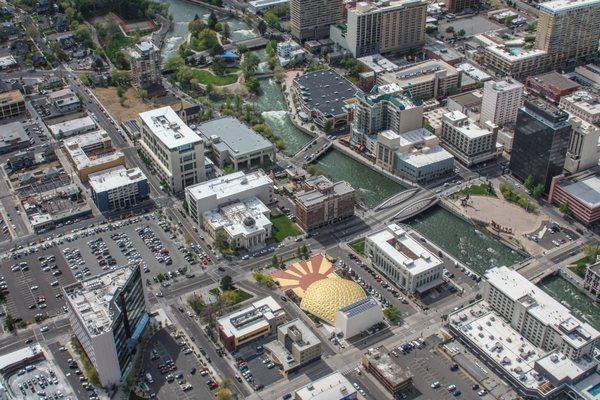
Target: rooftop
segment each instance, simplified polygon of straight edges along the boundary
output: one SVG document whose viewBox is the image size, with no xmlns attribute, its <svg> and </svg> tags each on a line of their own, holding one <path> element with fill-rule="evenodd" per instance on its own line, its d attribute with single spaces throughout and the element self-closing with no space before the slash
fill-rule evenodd
<svg viewBox="0 0 600 400">
<path fill-rule="evenodd" d="M 463 63 L 456 66 L 456 70 L 462 71 L 477 81 L 480 82 L 491 80 L 493 78 L 489 74 L 471 64 L 467 63 Z"/>
<path fill-rule="evenodd" d="M 60 138 L 64 132 L 68 132 L 67 133 L 81 129 L 85 130 L 89 130 L 95 128 L 96 124 L 93 119 L 89 115 L 84 117 L 78 118 L 65 121 L 52 125 L 48 127 L 49 129 L 55 137 Z"/>
<path fill-rule="evenodd" d="M 8 146 L 16 144 L 20 144 L 29 140 L 29 137 L 20 121 L 16 121 L 0 126 L 0 146 Z"/>
<path fill-rule="evenodd" d="M 391 259 L 400 264 L 412 275 L 416 275 L 441 265 L 442 261 L 435 256 L 427 249 L 416 241 L 405 229 L 396 224 L 390 224 L 386 229 L 367 237 L 372 242 Z"/>
<path fill-rule="evenodd" d="M 372 367 L 376 369 L 392 386 L 398 386 L 407 380 L 412 378 L 412 374 L 407 370 L 403 369 L 401 365 L 391 356 L 386 348 L 381 347 L 376 349 L 370 348 L 364 356 Z"/>
<path fill-rule="evenodd" d="M 381 307 L 377 301 L 372 297 L 368 296 L 340 309 L 339 312 L 340 312 L 348 316 L 349 318 L 363 313 L 375 308 L 379 308 Z"/>
<path fill-rule="evenodd" d="M 552 14 L 584 8 L 589 7 L 600 7 L 600 0 L 556 0 L 543 3 L 540 3 L 540 11 L 546 12 Z"/>
<path fill-rule="evenodd" d="M 217 322 L 224 334 L 229 337 L 238 337 L 250 333 L 267 325 L 269 325 L 269 321 L 273 320 L 278 316 L 285 313 L 282 307 L 270 296 L 255 301 L 249 306 L 233 313 L 219 318 Z"/>
<path fill-rule="evenodd" d="M 383 81 L 389 83 L 397 83 L 401 88 L 405 89 L 410 85 L 426 82 L 433 79 L 434 75 L 440 71 L 446 71 L 447 77 L 454 76 L 458 77 L 458 72 L 456 68 L 441 60 L 430 60 L 415 64 L 410 65 L 396 72 L 389 72 L 381 75 Z"/>
<path fill-rule="evenodd" d="M 310 72 L 294 78 L 294 82 L 298 85 L 302 99 L 308 108 L 317 110 L 327 116 L 329 115 L 334 116 L 346 113 L 346 105 L 345 100 L 353 98 L 358 89 L 348 80 L 333 70 L 322 71 Z"/>
<path fill-rule="evenodd" d="M 295 391 L 295 396 L 300 400 L 338 400 L 341 398 L 350 398 L 357 393 L 357 391 L 346 377 L 339 372 L 334 372 L 326 376 L 318 379 Z"/>
<path fill-rule="evenodd" d="M 93 166 L 102 164 L 124 157 L 123 153 L 119 151 L 113 151 L 110 138 L 107 132 L 103 130 L 99 130 L 64 140 L 64 146 L 76 167 L 79 170 Z"/>
<path fill-rule="evenodd" d="M 308 178 L 305 183 L 307 186 L 312 187 L 312 189 L 299 191 L 295 195 L 295 200 L 306 207 L 309 207 L 323 202 L 330 198 L 338 196 L 342 196 L 347 194 L 354 193 L 354 188 L 348 183 L 344 181 L 339 181 L 334 183 L 324 176 Z"/>
<path fill-rule="evenodd" d="M 560 102 L 561 106 L 566 103 L 570 103 L 584 111 L 593 115 L 597 115 L 600 114 L 600 102 L 597 96 L 586 91 L 578 91 L 566 96 L 562 96 Z"/>
<path fill-rule="evenodd" d="M 576 82 L 555 71 L 546 73 L 538 75 L 528 78 L 528 79 L 545 88 L 558 91 L 575 90 L 581 86 Z"/>
<path fill-rule="evenodd" d="M 74 286 L 65 288 L 67 295 L 67 300 L 75 311 L 78 317 L 89 332 L 91 336 L 96 336 L 108 331 L 112 323 L 115 311 L 118 310 L 118 306 L 113 300 L 115 296 L 125 284 L 131 275 L 134 267 L 124 267 L 92 278 Z"/>
<path fill-rule="evenodd" d="M 140 118 L 145 125 L 150 129 L 155 137 L 162 142 L 167 149 L 174 150 L 182 146 L 195 144 L 201 142 L 201 138 L 191 129 L 187 126 L 170 106 L 163 107 L 140 113 Z"/>
<path fill-rule="evenodd" d="M 133 168 L 127 169 L 121 165 L 120 166 L 92 174 L 89 177 L 89 183 L 94 192 L 99 193 L 119 188 L 134 183 L 145 181 L 146 177 L 140 168 Z"/>
<path fill-rule="evenodd" d="M 397 8 L 401 8 L 407 6 L 418 4 L 426 4 L 426 2 L 422 0 L 400 0 L 396 1 L 385 1 L 371 2 L 363 1 L 356 3 L 356 6 L 348 11 L 353 13 L 360 14 L 367 14 L 373 12 L 381 12 L 393 10 Z"/>
<path fill-rule="evenodd" d="M 15 90 L 11 91 L 0 93 L 0 106 L 7 104 L 9 104 L 15 102 L 20 102 L 24 101 L 24 99 L 22 93 L 18 90 Z"/>
<path fill-rule="evenodd" d="M 269 213 L 269 209 L 256 197 L 252 197 L 242 202 L 237 202 L 218 209 L 208 211 L 204 213 L 204 220 L 216 230 L 223 229 L 232 237 L 248 236 L 260 231 L 265 231 L 266 227 L 273 225 L 268 217 Z"/>
<path fill-rule="evenodd" d="M 379 54 L 358 58 L 357 61 L 358 61 L 375 72 L 375 73 L 390 72 L 397 71 L 400 67 L 396 64 L 388 59 Z"/>
<path fill-rule="evenodd" d="M 488 127 L 481 127 L 471 120 L 464 114 L 460 111 L 456 110 L 443 114 L 443 121 L 449 121 L 452 126 L 459 132 L 466 137 L 471 140 L 483 137 L 489 135 L 493 133 Z M 490 124 L 490 127 L 495 127 L 495 125 L 488 121 L 487 123 Z"/>
<path fill-rule="evenodd" d="M 454 156 L 439 145 L 428 147 L 410 152 L 396 152 L 396 156 L 401 160 L 417 168 L 418 168 L 448 160 L 453 160 Z"/>
<path fill-rule="evenodd" d="M 560 183 L 564 190 L 569 194 L 585 204 L 588 207 L 594 209 L 600 207 L 600 177 L 597 175 L 593 175 L 581 180 L 574 181 L 570 180 Z"/>
<path fill-rule="evenodd" d="M 220 118 L 211 120 L 200 124 L 196 130 L 206 141 L 212 142 L 212 146 L 220 153 L 228 151 L 234 158 L 241 157 L 260 151 L 268 151 L 274 148 L 274 144 L 237 119 L 230 116 Z"/>
<path fill-rule="evenodd" d="M 273 185 L 272 179 L 263 172 L 259 170 L 248 174 L 240 171 L 229 174 L 201 183 L 187 187 L 186 190 L 196 201 L 211 197 L 215 197 L 217 200 L 226 199 L 236 196 L 239 193 L 243 192 L 267 185 Z"/>
</svg>

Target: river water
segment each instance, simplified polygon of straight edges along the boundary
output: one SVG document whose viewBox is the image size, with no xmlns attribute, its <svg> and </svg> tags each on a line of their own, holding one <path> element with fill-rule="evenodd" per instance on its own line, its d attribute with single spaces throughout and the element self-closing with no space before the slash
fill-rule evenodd
<svg viewBox="0 0 600 400">
<path fill-rule="evenodd" d="M 505 246 L 494 238 L 440 207 L 436 207 L 407 223 L 475 271 L 482 273 L 495 266 L 510 265 L 523 260 L 523 256 Z M 357 196 L 368 207 L 373 207 L 395 194 L 404 190 L 404 187 L 337 151 L 332 151 L 318 161 L 318 166 L 321 171 L 335 180 L 347 180 L 357 191 Z M 297 129 L 290 121 L 282 93 L 277 84 L 271 79 L 262 79 L 261 84 L 262 94 L 253 100 L 255 104 L 261 111 L 267 125 L 286 142 L 285 154 L 294 154 L 311 140 L 310 136 Z M 197 15 L 206 19 L 210 12 L 206 8 L 179 0 L 162 0 L 170 3 L 170 12 L 173 16 L 174 28 L 169 34 L 163 50 L 163 57 L 166 59 L 176 54 L 179 45 L 187 33 L 187 24 Z M 595 315 L 600 326 L 600 315 L 595 304 L 587 304 L 585 294 L 580 296 L 568 286 L 569 282 L 551 281 L 544 285 L 544 289 L 560 300 L 568 299 L 573 302 L 574 311 L 581 310 L 581 315 Z M 248 38 L 255 36 L 246 23 L 238 20 L 228 20 L 234 40 Z M 264 49 L 256 52 L 261 60 L 265 59 Z M 268 68 L 264 62 L 259 66 L 259 71 L 266 71 Z"/>
</svg>

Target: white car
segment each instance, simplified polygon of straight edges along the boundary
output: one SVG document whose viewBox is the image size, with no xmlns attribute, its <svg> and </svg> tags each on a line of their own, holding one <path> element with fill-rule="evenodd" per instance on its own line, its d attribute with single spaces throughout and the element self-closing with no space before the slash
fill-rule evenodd
<svg viewBox="0 0 600 400">
<path fill-rule="evenodd" d="M 49 331 L 49 327 L 48 326 L 44 326 L 39 330 L 43 333 Z"/>
<path fill-rule="evenodd" d="M 430 385 L 432 389 L 433 387 L 434 389 L 439 387 L 440 386 L 440 382 L 438 381 L 433 382 L 431 385 Z"/>
<path fill-rule="evenodd" d="M 456 388 L 457 387 L 453 384 L 451 384 L 447 387 L 448 391 L 454 391 Z"/>
</svg>

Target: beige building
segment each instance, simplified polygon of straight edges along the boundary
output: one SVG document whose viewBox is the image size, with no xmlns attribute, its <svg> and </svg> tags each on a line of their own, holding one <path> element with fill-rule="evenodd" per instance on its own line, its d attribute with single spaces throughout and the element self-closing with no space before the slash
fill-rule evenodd
<svg viewBox="0 0 600 400">
<path fill-rule="evenodd" d="M 401 53 L 420 48 L 425 44 L 425 26 L 427 2 L 423 0 L 399 0 L 401 1 L 375 3 L 369 2 L 359 2 L 355 7 L 348 10 L 347 24 L 343 26 L 337 25 L 332 26 L 332 39 L 352 53 L 354 57 L 360 57 L 382 53 Z M 334 34 L 334 30 L 341 30 L 340 34 Z"/>
<path fill-rule="evenodd" d="M 598 165 L 600 158 L 600 148 L 599 144 L 600 136 L 600 128 L 594 125 L 588 123 L 576 117 L 572 117 L 569 121 L 572 127 L 572 130 L 568 149 L 566 155 L 564 168 L 571 173 L 575 173 Z"/>
<path fill-rule="evenodd" d="M 501 149 L 496 146 L 498 127 L 489 121 L 484 123 L 480 126 L 459 111 L 455 111 L 444 114 L 442 121 L 442 132 L 441 136 L 442 146 L 458 159 L 460 162 L 469 167 L 475 164 L 485 162 L 496 157 Z"/>
<path fill-rule="evenodd" d="M 321 357 L 322 352 L 320 340 L 310 329 L 305 323 L 298 319 L 295 319 L 277 327 L 277 339 L 265 345 L 265 349 L 275 363 L 281 366 L 284 374 L 291 372 L 308 363 Z"/>
<path fill-rule="evenodd" d="M 21 114 L 26 111 L 24 98 L 20 91 L 16 90 L 0 93 L 0 119 L 10 118 Z"/>
<path fill-rule="evenodd" d="M 401 91 L 413 98 L 426 99 L 449 95 L 457 91 L 459 87 L 460 72 L 454 67 L 440 60 L 430 60 L 421 63 L 415 64 L 396 72 L 389 72 L 381 74 L 376 78 L 379 85 L 396 83 Z"/>
<path fill-rule="evenodd" d="M 579 91 L 570 95 L 561 97 L 559 106 L 573 116 L 575 116 L 589 123 L 594 124 L 600 123 L 600 102 L 597 96 L 586 91 Z"/>
<path fill-rule="evenodd" d="M 343 21 L 343 9 L 342 0 L 290 0 L 290 11 L 291 33 L 295 38 L 301 41 L 320 39 L 329 37 L 330 25 Z"/>
<path fill-rule="evenodd" d="M 147 88 L 153 85 L 160 84 L 161 77 L 160 60 L 160 50 L 151 41 L 142 41 L 129 49 L 129 54 L 130 58 L 132 81 L 134 85 L 140 88 Z"/>
<path fill-rule="evenodd" d="M 119 166 L 125 166 L 125 157 L 123 153 L 119 151 L 115 151 L 112 146 L 112 142 L 107 132 L 103 130 L 77 136 L 64 141 L 64 146 L 66 153 L 81 181 L 87 182 L 90 174 L 102 171 Z"/>
<path fill-rule="evenodd" d="M 518 109 L 523 105 L 523 85 L 512 79 L 508 79 L 496 82 L 492 81 L 485 82 L 484 86 L 480 119 L 482 123 L 490 121 L 494 124 L 501 126 L 508 124 L 513 124 L 516 122 Z"/>
</svg>

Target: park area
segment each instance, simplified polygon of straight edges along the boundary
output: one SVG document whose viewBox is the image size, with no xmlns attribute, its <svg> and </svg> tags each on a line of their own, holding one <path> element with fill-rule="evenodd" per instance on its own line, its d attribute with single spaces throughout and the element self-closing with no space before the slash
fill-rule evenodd
<svg viewBox="0 0 600 400">
<path fill-rule="evenodd" d="M 272 230 L 274 239 L 278 242 L 283 241 L 286 237 L 296 236 L 302 233 L 302 230 L 285 215 L 270 218 L 273 225 Z"/>
<path fill-rule="evenodd" d="M 238 78 L 238 74 L 236 72 L 227 74 L 221 76 L 213 74 L 210 70 L 204 69 L 192 69 L 194 78 L 201 84 L 206 85 L 210 84 L 214 86 L 226 86 L 237 82 Z"/>
</svg>

